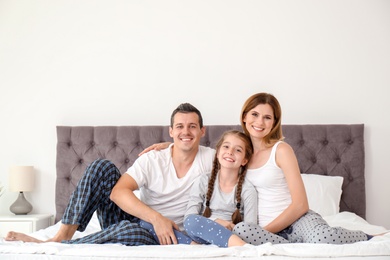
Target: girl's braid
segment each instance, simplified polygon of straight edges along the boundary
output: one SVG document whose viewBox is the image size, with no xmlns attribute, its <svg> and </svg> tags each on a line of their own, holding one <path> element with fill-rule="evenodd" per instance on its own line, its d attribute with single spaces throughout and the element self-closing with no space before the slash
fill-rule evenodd
<svg viewBox="0 0 390 260">
<path fill-rule="evenodd" d="M 246 173 L 248 163 L 240 168 L 239 178 L 236 191 L 236 209 L 232 215 L 232 220 L 233 224 L 236 224 L 242 221 L 242 217 L 240 212 L 241 204 L 241 198 L 242 186 L 245 180 Z"/>
<path fill-rule="evenodd" d="M 217 153 L 215 153 L 215 155 L 213 163 L 212 171 L 208 184 L 208 189 L 206 197 L 206 207 L 204 211 L 203 216 L 208 218 L 209 217 L 211 216 L 210 201 L 214 190 L 214 186 L 218 171 L 219 171 L 219 164 L 217 156 Z"/>
</svg>

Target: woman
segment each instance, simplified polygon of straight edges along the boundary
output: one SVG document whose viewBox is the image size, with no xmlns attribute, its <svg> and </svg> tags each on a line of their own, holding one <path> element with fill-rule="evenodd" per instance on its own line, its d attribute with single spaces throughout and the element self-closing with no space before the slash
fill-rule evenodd
<svg viewBox="0 0 390 260">
<path fill-rule="evenodd" d="M 247 242 L 256 245 L 265 243 L 258 234 L 266 230 L 284 238 L 289 242 L 342 244 L 368 240 L 372 237 L 360 231 L 352 231 L 337 227 L 330 227 L 322 217 L 309 209 L 307 197 L 296 157 L 291 146 L 281 140 L 283 140 L 281 124 L 281 108 L 279 102 L 273 95 L 266 93 L 258 93 L 248 98 L 242 108 L 240 121 L 243 129 L 250 138 L 254 149 L 253 155 L 248 165 L 247 178 L 256 188 L 258 195 L 258 225 L 241 222 L 235 226 L 234 232 Z"/>
</svg>

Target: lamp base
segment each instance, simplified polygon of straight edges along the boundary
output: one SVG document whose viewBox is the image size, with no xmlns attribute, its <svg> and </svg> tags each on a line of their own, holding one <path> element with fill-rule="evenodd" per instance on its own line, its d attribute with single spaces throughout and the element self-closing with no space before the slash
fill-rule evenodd
<svg viewBox="0 0 390 260">
<path fill-rule="evenodd" d="M 10 211 L 16 215 L 25 215 L 32 211 L 32 206 L 26 199 L 23 192 L 20 192 L 17 199 L 10 207 Z"/>
</svg>

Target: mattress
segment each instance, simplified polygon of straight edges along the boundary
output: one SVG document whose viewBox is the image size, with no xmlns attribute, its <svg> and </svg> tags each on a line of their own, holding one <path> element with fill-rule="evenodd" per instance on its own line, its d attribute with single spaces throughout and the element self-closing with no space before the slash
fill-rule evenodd
<svg viewBox="0 0 390 260">
<path fill-rule="evenodd" d="M 46 243 L 40 243 L 9 242 L 2 239 L 0 242 L 0 256 L 1 260 L 12 259 L 70 259 L 74 260 L 79 259 L 133 259 L 137 260 L 146 259 L 209 259 L 207 260 L 220 259 L 226 260 L 229 259 L 295 259 L 300 258 L 307 259 L 332 257 L 338 260 L 345 259 L 352 260 L 365 259 L 390 259 L 390 232 L 380 236 L 374 236 L 371 240 L 352 244 L 337 245 L 319 244 L 277 244 L 273 245 L 269 243 L 259 246 L 249 246 L 225 248 L 221 248 L 211 245 L 180 245 L 158 246 L 140 246 L 130 247 L 118 244 L 106 244 L 102 245 L 90 244 L 71 245 L 52 242 Z M 372 225 L 354 213 L 348 212 L 343 212 L 324 218 L 331 226 L 341 226 L 353 230 L 361 230 L 369 234 L 380 234 L 388 231 L 383 227 Z M 58 230 L 60 223 L 30 234 L 36 238 L 44 240 L 53 236 Z M 84 233 L 76 232 L 74 239 L 100 230 L 99 224 L 95 215 Z"/>
</svg>

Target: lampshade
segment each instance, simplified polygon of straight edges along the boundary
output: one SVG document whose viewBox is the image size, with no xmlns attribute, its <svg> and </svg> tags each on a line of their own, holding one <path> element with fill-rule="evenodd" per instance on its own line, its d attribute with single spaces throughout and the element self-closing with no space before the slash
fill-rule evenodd
<svg viewBox="0 0 390 260">
<path fill-rule="evenodd" d="M 10 166 L 9 177 L 9 187 L 10 191 L 16 192 L 25 191 L 33 191 L 34 185 L 34 170 L 33 166 L 12 166 L 11 168 Z"/>
</svg>

